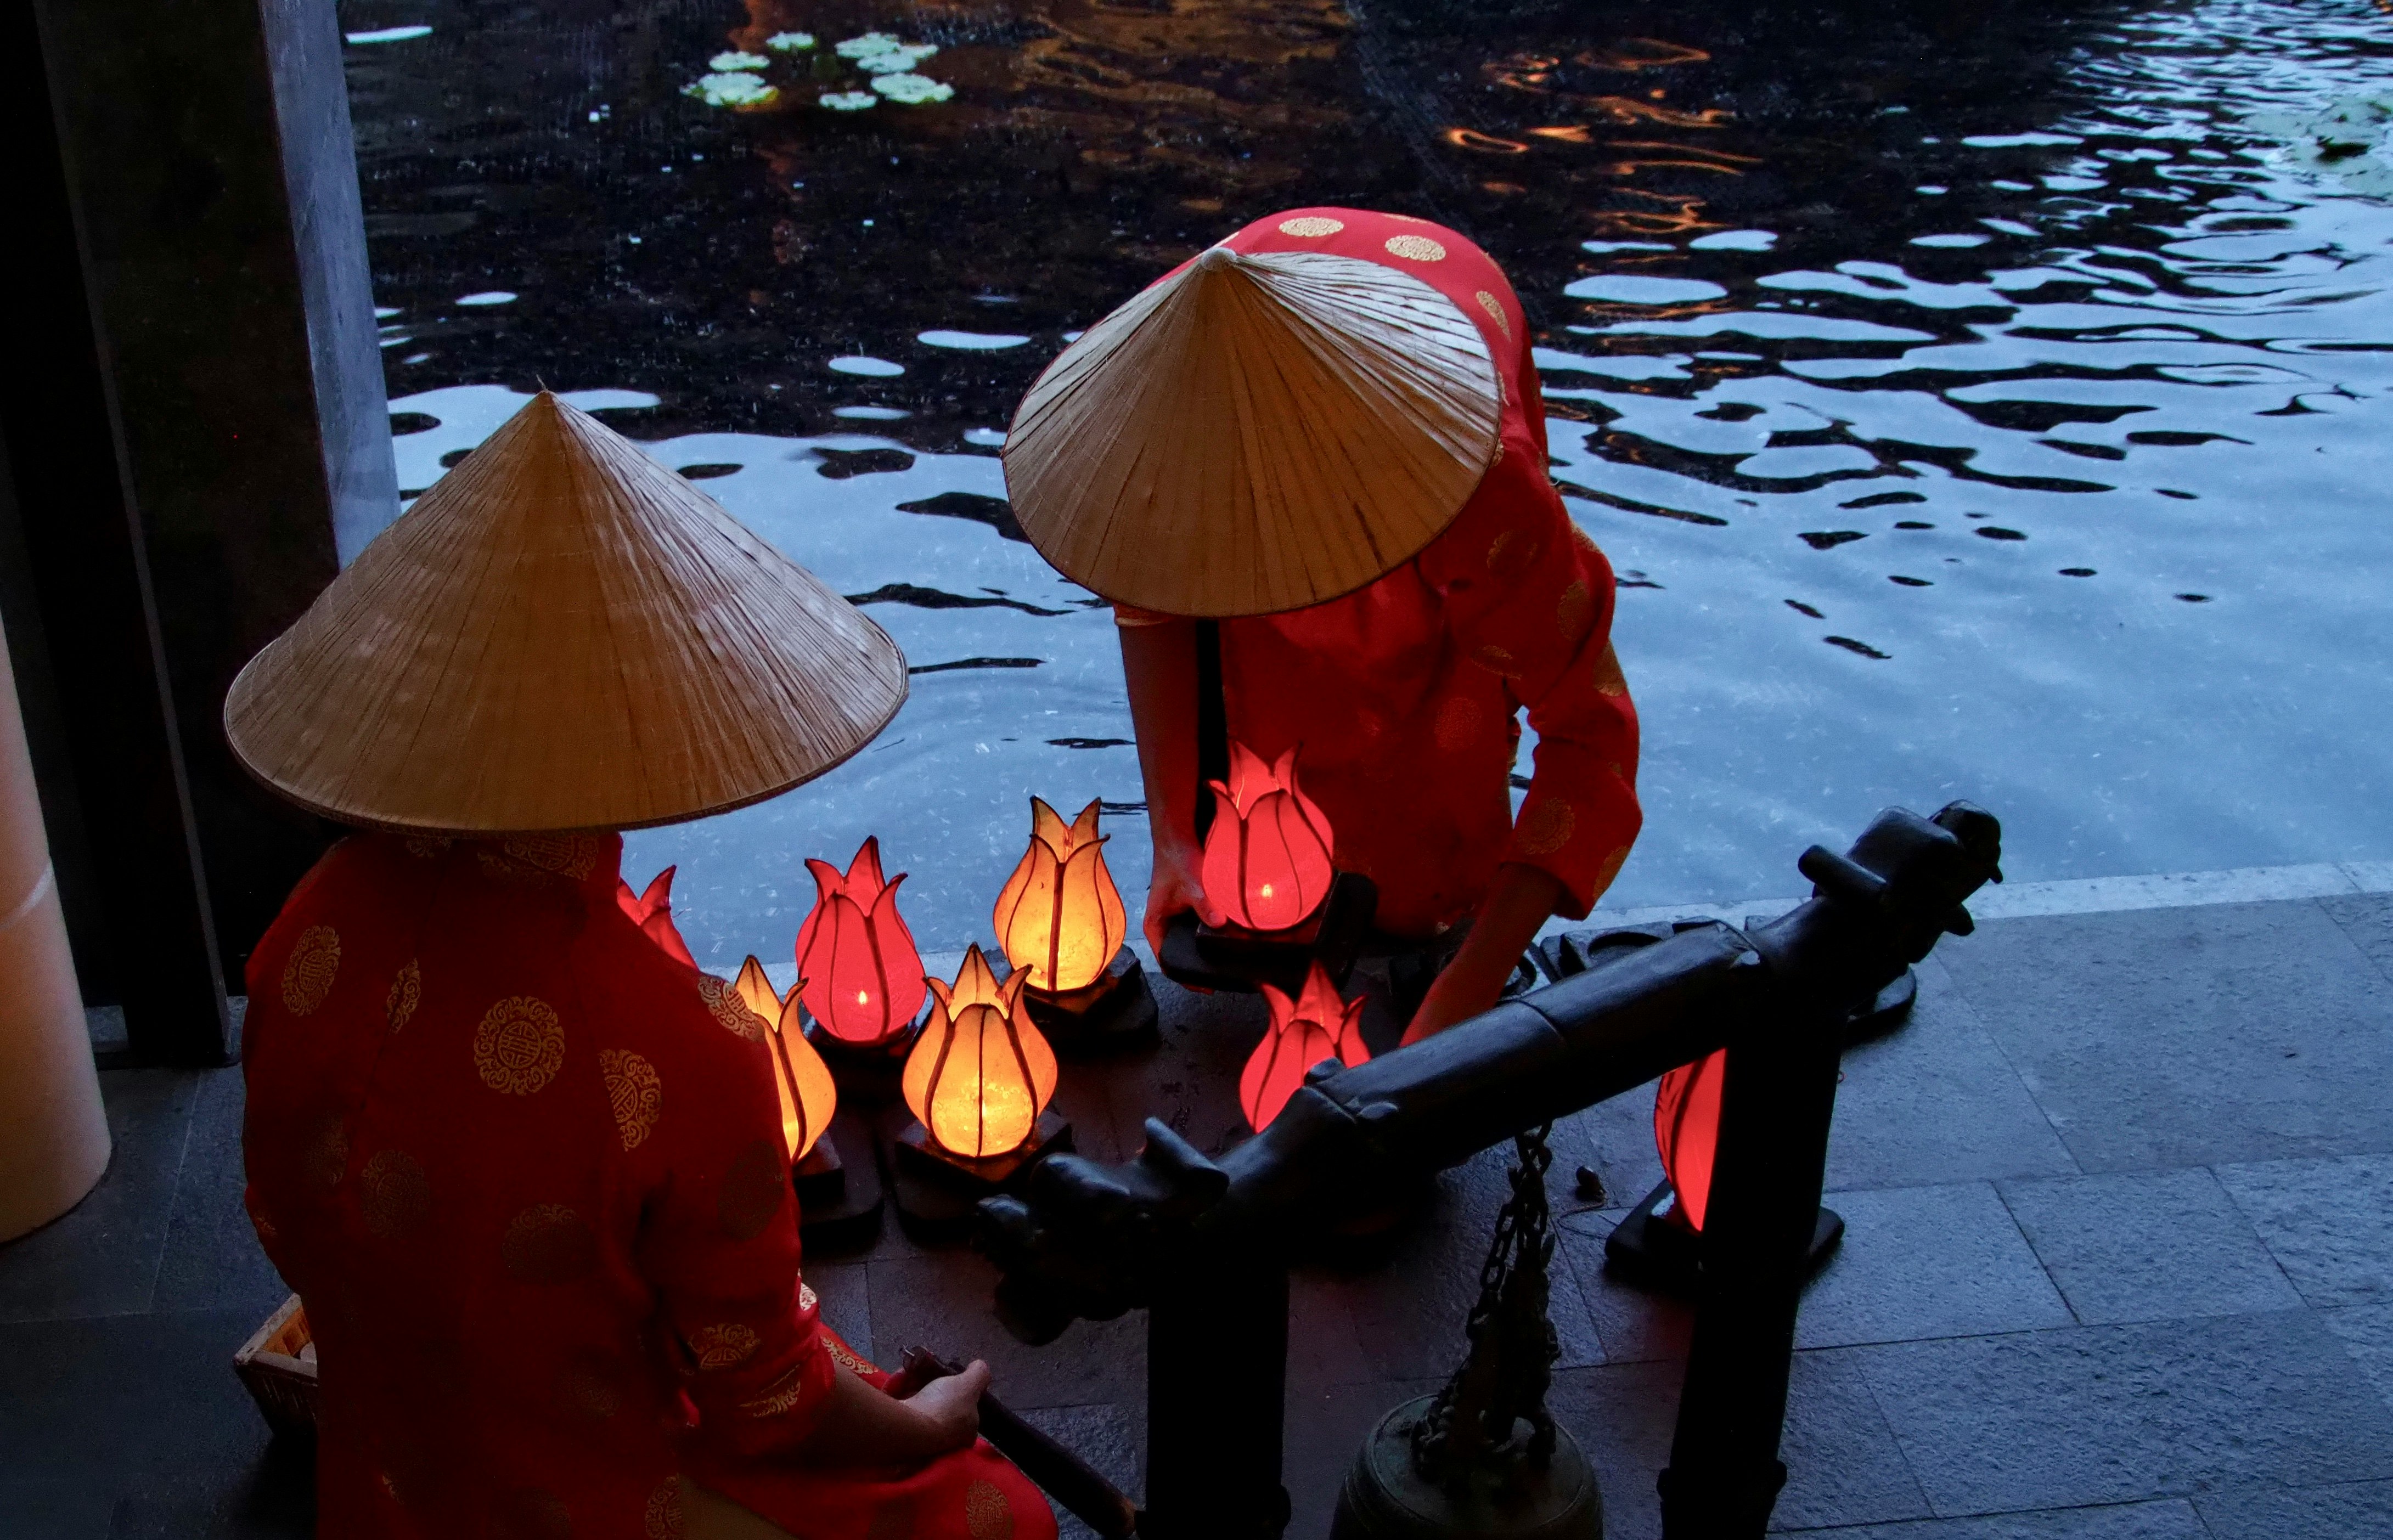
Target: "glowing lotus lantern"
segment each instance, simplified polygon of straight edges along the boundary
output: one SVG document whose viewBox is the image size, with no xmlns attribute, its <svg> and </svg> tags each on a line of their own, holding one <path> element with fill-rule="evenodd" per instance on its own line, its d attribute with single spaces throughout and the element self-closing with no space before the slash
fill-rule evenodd
<svg viewBox="0 0 2393 1540">
<path fill-rule="evenodd" d="M 628 882 L 619 877 L 617 896 L 619 907 L 666 954 L 695 969 L 695 961 L 674 924 L 670 907 L 671 887 L 677 867 L 668 866 L 654 878 L 644 894 L 635 896 Z"/>
<path fill-rule="evenodd" d="M 1698 1233 L 1702 1230 L 1716 1155 L 1726 1054 L 1722 1049 L 1693 1064 L 1682 1065 L 1664 1075 L 1657 1090 L 1654 1123 L 1657 1150 L 1676 1200 L 1667 1217 Z"/>
<path fill-rule="evenodd" d="M 1259 1132 L 1275 1118 L 1302 1082 L 1306 1070 L 1324 1060 L 1335 1058 L 1351 1066 L 1365 1063 L 1370 1057 L 1358 1030 L 1365 1001 L 1345 1001 L 1327 974 L 1317 962 L 1313 965 L 1296 1000 L 1266 983 L 1261 990 L 1270 1008 L 1271 1026 L 1245 1066 L 1239 1084 L 1239 1101 L 1249 1126 Z"/>
<path fill-rule="evenodd" d="M 1282 932 L 1302 923 L 1327 896 L 1333 881 L 1331 829 L 1322 812 L 1299 788 L 1296 774 L 1297 749 L 1292 748 L 1270 764 L 1239 743 L 1232 742 L 1229 782 L 1213 781 L 1214 815 L 1204 845 L 1199 877 L 1208 901 L 1232 924 L 1254 932 Z"/>
<path fill-rule="evenodd" d="M 1126 909 L 1105 861 L 1099 827 L 1102 803 L 1092 800 L 1068 827 L 1048 803 L 1032 797 L 1033 831 L 1028 847 L 996 902 L 992 921 L 1000 946 L 1031 987 L 1054 994 L 1084 989 L 1104 976 L 1128 934 Z"/>
<path fill-rule="evenodd" d="M 1057 1063 L 1047 1042 L 1019 1006 L 1027 971 L 1016 971 L 1000 985 L 977 946 L 969 947 L 952 987 L 935 979 L 926 981 L 938 1005 L 915 1044 L 904 1068 L 902 1090 L 905 1101 L 938 1148 L 952 1156 L 979 1161 L 1010 1154 L 1030 1142 L 1057 1083 Z"/>
<path fill-rule="evenodd" d="M 784 998 L 774 989 L 756 958 L 748 956 L 735 982 L 735 990 L 747 1008 L 764 1022 L 774 1067 L 782 1127 L 791 1165 L 804 1161 L 822 1135 L 836 1110 L 837 1093 L 830 1071 L 803 1033 L 802 980 Z"/>
<path fill-rule="evenodd" d="M 925 997 L 920 955 L 896 905 L 896 892 L 906 874 L 883 881 L 876 836 L 865 841 L 843 875 L 828 862 L 810 858 L 806 864 L 817 885 L 817 899 L 796 935 L 795 955 L 804 1004 L 824 1031 L 840 1045 L 859 1049 L 887 1048 L 899 1042 L 911 1028 Z"/>
</svg>

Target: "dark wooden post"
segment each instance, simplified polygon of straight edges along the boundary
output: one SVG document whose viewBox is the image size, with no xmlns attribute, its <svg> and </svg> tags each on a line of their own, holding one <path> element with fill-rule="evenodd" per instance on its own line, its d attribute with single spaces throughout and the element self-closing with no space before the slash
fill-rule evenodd
<svg viewBox="0 0 2393 1540">
<path fill-rule="evenodd" d="M 229 1048 L 224 984 L 328 836 L 323 825 L 275 801 L 242 774 L 221 735 L 221 700 L 238 668 L 302 610 L 351 551 L 396 514 L 396 494 L 333 0 L 43 0 L 8 9 L 7 94 L 21 170 L 14 366 L 0 391 L 11 506 L 24 571 L 0 587 L 11 638 L 37 630 L 50 676 L 27 687 L 36 738 L 46 717 L 65 744 L 36 742 L 36 763 L 60 767 L 74 794 L 45 800 L 54 846 L 82 862 L 60 878 L 78 946 L 91 952 L 85 985 L 121 998 L 135 1056 L 158 1062 L 221 1063 Z"/>
</svg>

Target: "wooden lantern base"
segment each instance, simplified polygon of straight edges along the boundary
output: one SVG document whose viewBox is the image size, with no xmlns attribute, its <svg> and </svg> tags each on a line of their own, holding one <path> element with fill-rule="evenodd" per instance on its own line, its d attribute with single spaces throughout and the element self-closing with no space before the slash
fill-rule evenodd
<svg viewBox="0 0 2393 1540">
<path fill-rule="evenodd" d="M 954 1155 L 936 1145 L 920 1120 L 909 1121 L 891 1146 L 890 1176 L 900 1226 L 910 1238 L 922 1245 L 954 1245 L 969 1238 L 978 1201 L 1013 1189 L 1045 1155 L 1075 1148 L 1072 1125 L 1052 1111 L 1042 1115 L 1030 1141 L 1018 1150 L 985 1160 Z"/>
<path fill-rule="evenodd" d="M 1139 959 L 1126 947 L 1119 949 L 1103 976 L 1083 989 L 1053 994 L 1027 986 L 1022 998 L 1031 1019 L 1057 1053 L 1069 1056 L 1094 1056 L 1128 1049 L 1154 1040 L 1157 1031 L 1158 1009 Z"/>
<path fill-rule="evenodd" d="M 318 1367 L 311 1331 L 299 1296 L 292 1295 L 234 1354 L 235 1373 L 249 1390 L 274 1436 L 311 1440 L 316 1432 L 319 1401 Z"/>
<path fill-rule="evenodd" d="M 810 1024 L 806 1036 L 830 1071 L 843 1105 L 853 1106 L 885 1106 L 900 1100 L 903 1067 L 921 1026 L 919 1021 L 889 1044 L 868 1048 L 849 1044 L 817 1022 Z"/>
<path fill-rule="evenodd" d="M 1372 880 L 1355 873 L 1337 872 L 1324 902 L 1304 923 L 1282 932 L 1261 933 L 1232 926 L 1216 927 L 1201 924 L 1192 912 L 1173 917 L 1157 958 L 1165 975 L 1186 986 L 1252 993 L 1267 983 L 1291 996 L 1300 993 L 1311 965 L 1317 960 L 1337 985 L 1343 987 L 1376 914 L 1377 888 Z"/>
<path fill-rule="evenodd" d="M 884 1203 L 883 1189 L 869 1130 L 852 1113 L 837 1113 L 823 1135 L 793 1170 L 793 1184 L 799 1207 L 802 1246 L 808 1259 L 868 1249 L 879 1234 Z"/>
<path fill-rule="evenodd" d="M 1656 1210 L 1667 1200 L 1676 1201 L 1670 1183 L 1666 1180 L 1655 1187 L 1608 1236 L 1604 1245 L 1607 1268 L 1640 1287 L 1691 1300 L 1701 1298 L 1704 1242 L 1701 1233 Z M 1807 1275 L 1817 1272 L 1840 1244 L 1846 1227 L 1840 1216 L 1824 1206 L 1819 1210 L 1807 1260 Z"/>
</svg>

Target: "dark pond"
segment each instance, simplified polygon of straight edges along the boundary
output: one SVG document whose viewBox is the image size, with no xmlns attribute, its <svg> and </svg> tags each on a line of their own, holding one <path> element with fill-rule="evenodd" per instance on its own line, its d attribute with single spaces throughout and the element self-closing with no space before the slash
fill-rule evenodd
<svg viewBox="0 0 2393 1540">
<path fill-rule="evenodd" d="M 1625 578 L 1616 640 L 1645 719 L 1647 831 L 1609 902 L 1639 905 L 1787 893 L 1794 853 L 1886 805 L 1973 796 L 2006 817 L 2012 875 L 2031 880 L 2393 855 L 2386 585 L 2393 458 L 2393 14 L 2371 0 L 2013 5 L 1478 3 L 1430 0 L 1061 0 L 1046 5 L 350 1 L 351 33 L 430 28 L 347 51 L 404 487 L 424 488 L 543 380 L 595 408 L 881 619 L 917 666 L 912 701 L 880 743 L 809 790 L 735 816 L 633 837 L 631 867 L 682 863 L 681 908 L 702 962 L 782 957 L 812 890 L 800 863 L 881 831 L 926 948 L 974 939 L 1027 834 L 1027 795 L 1115 803 L 1115 868 L 1135 903 L 1146 865 L 1139 789 L 1109 617 L 1013 538 L 995 454 L 1014 399 L 1066 338 L 1183 256 L 1276 207 L 1338 202 L 1423 215 L 1468 231 L 1510 269 L 1539 333 L 1558 480 Z M 885 45 L 835 46 L 869 33 L 937 48 L 891 71 Z"/>
</svg>

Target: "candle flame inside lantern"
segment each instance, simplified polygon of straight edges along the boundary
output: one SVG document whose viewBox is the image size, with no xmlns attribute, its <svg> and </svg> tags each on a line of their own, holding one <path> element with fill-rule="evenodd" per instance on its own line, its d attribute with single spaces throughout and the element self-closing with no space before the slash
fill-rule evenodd
<svg viewBox="0 0 2393 1540">
<path fill-rule="evenodd" d="M 1286 931 L 1302 923 L 1326 898 L 1333 877 L 1331 829 L 1322 811 L 1300 789 L 1296 774 L 1297 748 L 1291 748 L 1270 764 L 1241 744 L 1232 742 L 1230 780 L 1211 782 L 1215 812 L 1203 846 L 1200 878 L 1207 900 L 1232 924 L 1258 932 Z"/>
<path fill-rule="evenodd" d="M 1044 800 L 1032 797 L 1033 831 L 1028 847 L 996 902 L 992 921 L 1000 943 L 1009 959 L 1027 975 L 1028 986 L 1055 994 L 1082 989 L 1103 976 L 1127 937 L 1127 911 L 1105 861 L 1099 826 L 1102 803 L 1092 800 L 1068 827 Z"/>
<path fill-rule="evenodd" d="M 843 875 L 828 862 L 810 858 L 806 864 L 817 885 L 817 899 L 797 933 L 795 954 L 805 1005 L 825 1031 L 844 1043 L 866 1049 L 894 1043 L 909 1030 L 924 998 L 921 959 L 909 929 L 897 908 L 896 893 L 906 874 L 883 881 L 877 837 L 866 839 Z"/>
<path fill-rule="evenodd" d="M 938 1004 L 913 1048 L 903 1071 L 902 1091 L 907 1103 L 940 1148 L 965 1158 L 989 1158 L 1019 1149 L 1031 1139 L 1057 1080 L 1057 1065 L 1053 1051 L 1019 1005 L 1028 971 L 1017 970 L 1000 985 L 976 945 L 969 947 L 952 987 L 935 978 L 926 981 Z"/>
<path fill-rule="evenodd" d="M 836 1110 L 836 1088 L 828 1067 L 803 1033 L 802 979 L 783 997 L 774 989 L 758 960 L 752 955 L 745 961 L 733 986 L 741 1002 L 765 1024 L 788 1156 L 793 1165 L 803 1160 L 817 1142 Z"/>
<path fill-rule="evenodd" d="M 1359 1030 L 1364 1000 L 1345 1001 L 1319 962 L 1313 963 L 1300 995 L 1294 1001 L 1268 983 L 1261 987 L 1270 1010 L 1271 1024 L 1242 1072 L 1239 1087 L 1240 1103 L 1250 1127 L 1259 1132 L 1275 1118 L 1303 1081 L 1305 1071 L 1322 1060 L 1335 1058 L 1351 1066 L 1367 1062 L 1369 1055 Z"/>
</svg>

